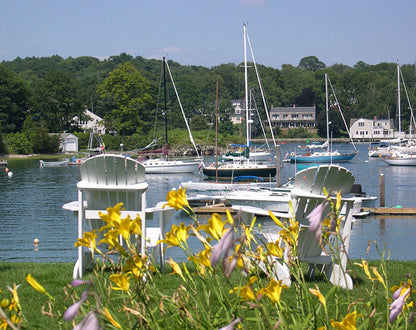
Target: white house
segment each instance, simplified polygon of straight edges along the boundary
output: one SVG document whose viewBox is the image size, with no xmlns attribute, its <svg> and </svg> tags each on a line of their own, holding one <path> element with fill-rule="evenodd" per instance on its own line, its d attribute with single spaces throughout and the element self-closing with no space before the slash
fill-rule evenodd
<svg viewBox="0 0 416 330">
<path fill-rule="evenodd" d="M 397 138 L 397 132 L 392 131 L 394 127 L 393 120 L 389 119 L 376 119 L 378 118 L 371 119 L 367 119 L 361 118 L 359 119 L 351 119 L 350 124 L 350 132 L 353 139 L 358 139 L 375 140 L 384 139 Z"/>
<path fill-rule="evenodd" d="M 231 120 L 233 124 L 242 124 L 245 118 L 245 112 L 243 109 L 245 101 L 241 99 L 238 100 L 231 100 L 233 108 L 234 108 L 234 113 L 230 115 L 230 120 Z"/>
<path fill-rule="evenodd" d="M 298 107 L 294 105 L 291 107 L 272 107 L 270 111 L 271 122 L 275 126 L 282 128 L 297 128 L 301 127 L 308 128 L 314 128 L 316 125 L 316 106 L 310 107 Z"/>
<path fill-rule="evenodd" d="M 74 153 L 78 152 L 78 137 L 72 134 L 68 133 L 64 133 L 60 134 L 60 149 L 61 149 L 63 153 Z"/>
<path fill-rule="evenodd" d="M 88 119 L 85 121 L 81 121 L 78 117 L 74 117 L 73 120 L 84 132 L 88 131 L 92 131 L 93 133 L 104 134 L 105 134 L 106 129 L 104 125 L 103 124 L 103 118 L 97 115 L 85 108 L 84 114 Z"/>
</svg>

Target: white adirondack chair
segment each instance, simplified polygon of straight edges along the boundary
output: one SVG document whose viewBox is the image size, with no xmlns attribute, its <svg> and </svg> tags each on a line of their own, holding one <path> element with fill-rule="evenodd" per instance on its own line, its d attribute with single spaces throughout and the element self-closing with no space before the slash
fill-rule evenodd
<svg viewBox="0 0 416 330">
<path fill-rule="evenodd" d="M 332 284 L 345 288 L 352 289 L 353 285 L 351 277 L 346 273 L 347 257 L 352 226 L 352 216 L 353 212 L 354 198 L 342 197 L 341 202 L 343 215 L 340 231 L 343 242 L 343 244 L 335 239 L 335 237 L 331 237 L 330 243 L 339 254 L 339 258 L 335 258 L 329 252 L 330 248 L 322 248 L 316 239 L 315 234 L 309 230 L 309 221 L 306 217 L 310 214 L 312 210 L 325 200 L 323 190 L 324 186 L 331 197 L 335 199 L 337 191 L 341 191 L 341 195 L 349 192 L 355 180 L 353 174 L 343 167 L 336 165 L 321 165 L 308 168 L 298 172 L 295 177 L 293 188 L 291 192 L 291 200 L 293 207 L 295 218 L 299 223 L 301 228 L 298 239 L 298 253 L 301 262 L 308 263 L 308 277 L 314 277 L 316 267 L 323 272 Z M 285 284 L 290 284 L 290 279 L 288 269 L 285 264 L 278 263 L 278 260 L 273 260 L 272 267 L 273 274 L 270 275 L 283 280 Z M 257 212 L 257 209 L 240 207 L 244 223 Z M 278 233 L 265 233 L 265 238 L 270 241 L 275 241 Z M 287 217 L 290 215 L 281 213 L 275 215 L 278 217 Z M 260 265 L 263 270 L 265 270 L 264 265 Z M 324 213 L 329 210 L 329 205 Z"/>
<path fill-rule="evenodd" d="M 163 237 L 163 228 L 173 211 L 170 207 L 163 209 L 161 203 L 152 208 L 146 208 L 146 192 L 149 186 L 145 181 L 145 173 L 144 166 L 131 158 L 119 155 L 102 154 L 90 158 L 80 167 L 81 175 L 81 181 L 77 183 L 78 193 L 78 200 L 64 205 L 62 208 L 78 212 L 78 238 L 83 238 L 84 225 L 86 221 L 89 231 L 101 228 L 105 223 L 99 218 L 99 212 L 106 212 L 107 207 L 112 207 L 122 201 L 124 210 L 121 214 L 122 218 L 128 215 L 134 219 L 139 213 L 142 223 L 141 254 L 149 247 L 154 248 L 154 255 L 158 254 L 162 267 L 164 262 L 163 247 L 155 243 Z M 73 277 L 78 278 L 83 276 L 84 271 L 91 261 L 91 253 L 80 246 L 78 252 L 78 258 L 73 271 Z M 159 224 L 155 227 L 147 227 L 146 222 L 152 218 L 155 212 L 159 212 Z"/>
</svg>

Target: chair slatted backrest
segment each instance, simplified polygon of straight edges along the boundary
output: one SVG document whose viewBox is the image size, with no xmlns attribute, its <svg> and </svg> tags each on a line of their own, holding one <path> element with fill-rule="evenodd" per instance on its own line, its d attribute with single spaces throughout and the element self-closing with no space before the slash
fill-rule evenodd
<svg viewBox="0 0 416 330">
<path fill-rule="evenodd" d="M 318 257 L 322 254 L 322 249 L 316 239 L 315 234 L 309 231 L 309 221 L 307 217 L 315 208 L 325 200 L 325 196 L 322 191 L 324 187 L 333 198 L 338 191 L 342 193 L 349 192 L 354 182 L 354 177 L 352 173 L 345 168 L 335 165 L 320 165 L 322 166 L 308 168 L 297 173 L 295 179 L 297 189 L 293 189 L 291 195 L 291 199 L 296 219 L 303 229 L 299 232 L 298 246 L 299 258 L 305 258 Z M 350 198 L 342 198 L 341 203 L 341 208 L 345 214 L 342 218 L 340 232 L 343 238 L 345 250 L 348 251 L 351 228 L 351 223 L 354 200 Z M 328 204 L 322 214 L 328 214 L 331 210 Z M 341 246 L 333 238 L 330 242 L 333 246 Z"/>
<path fill-rule="evenodd" d="M 313 166 L 302 170 L 296 173 L 292 190 L 296 191 L 297 190 L 307 191 L 311 187 L 315 177 L 315 174 L 318 168 L 317 166 Z"/>
<path fill-rule="evenodd" d="M 85 198 L 89 209 L 104 210 L 109 206 L 113 206 L 122 201 L 124 208 L 128 211 L 142 210 L 141 196 L 144 191 L 136 190 L 132 190 L 128 189 L 130 185 L 145 182 L 145 174 L 143 165 L 136 161 L 130 158 L 118 155 L 107 155 L 99 155 L 87 160 L 81 167 L 81 177 L 83 182 L 90 185 L 90 189 L 85 190 Z"/>
</svg>

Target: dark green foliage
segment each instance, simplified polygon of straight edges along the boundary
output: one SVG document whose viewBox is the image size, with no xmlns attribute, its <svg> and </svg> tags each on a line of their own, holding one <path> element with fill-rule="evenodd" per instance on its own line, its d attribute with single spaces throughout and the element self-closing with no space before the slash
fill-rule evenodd
<svg viewBox="0 0 416 330">
<path fill-rule="evenodd" d="M 13 133 L 7 134 L 4 136 L 4 140 L 7 146 L 7 152 L 11 154 L 28 154 L 32 153 L 32 146 L 26 135 L 24 133 L 16 132 L 18 133 Z"/>
<path fill-rule="evenodd" d="M 123 141 L 130 147 L 142 147 L 157 136 L 153 135 L 154 126 L 163 131 L 162 110 L 163 112 L 162 65 L 160 60 L 136 57 L 123 53 L 103 60 L 88 56 L 65 59 L 57 55 L 49 57 L 16 58 L 12 61 L 3 61 L 0 67 L 0 133 L 11 133 L 20 132 L 26 116 L 29 112 L 36 123 L 43 119 L 49 132 L 73 131 L 70 121 L 75 116 L 80 116 L 85 106 L 104 119 L 108 131 L 116 130 L 123 135 L 139 133 L 141 138 L 136 138 L 134 143 Z M 268 109 L 272 106 L 316 106 L 320 136 L 325 135 L 325 94 L 324 73 L 328 73 L 347 123 L 352 118 L 397 118 L 397 76 L 395 63 L 380 63 L 372 66 L 361 61 L 352 67 L 339 63 L 328 67 L 313 55 L 301 59 L 297 67 L 283 63 L 281 70 L 257 64 Z M 233 111 L 230 100 L 244 98 L 244 70 L 240 64 L 228 63 L 209 68 L 199 66 L 185 65 L 169 60 L 168 62 L 186 117 L 191 122 L 193 118 L 200 126 L 202 116 L 215 127 L 216 92 L 218 82 L 220 132 L 239 134 L 236 126 L 231 124 L 228 118 Z M 137 90 L 132 89 L 123 91 L 130 98 L 117 103 L 112 94 L 98 94 L 97 89 L 126 62 L 130 65 L 129 72 L 136 77 L 140 77 Z M 172 84 L 168 79 L 167 88 L 168 123 L 175 128 L 186 128 Z M 402 64 L 401 69 L 411 104 L 416 104 L 415 83 L 415 69 L 413 64 Z M 255 71 L 249 68 L 249 87 L 263 120 L 266 119 Z M 331 111 L 330 118 L 334 138 L 342 135 L 345 129 L 336 111 Z M 403 130 L 408 129 L 410 113 L 405 91 L 401 88 Z M 257 124 L 253 128 L 258 137 L 261 131 Z M 331 90 L 330 100 L 335 101 Z"/>
</svg>

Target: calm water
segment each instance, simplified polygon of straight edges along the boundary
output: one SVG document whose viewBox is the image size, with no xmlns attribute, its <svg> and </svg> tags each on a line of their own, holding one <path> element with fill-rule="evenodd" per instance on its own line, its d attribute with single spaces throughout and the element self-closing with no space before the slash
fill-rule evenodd
<svg viewBox="0 0 416 330">
<path fill-rule="evenodd" d="M 8 166 L 14 177 L 8 178 L 3 169 L 0 173 L 0 261 L 63 262 L 74 262 L 76 258 L 76 250 L 73 245 L 76 239 L 77 227 L 77 218 L 70 212 L 61 208 L 63 204 L 75 200 L 77 196 L 76 184 L 80 179 L 79 168 L 75 166 L 49 167 L 40 168 L 37 160 L 11 160 Z M 390 251 L 392 259 L 405 260 L 416 260 L 416 217 L 369 217 L 355 221 L 350 246 L 350 257 L 377 259 L 378 255 L 372 245 L 370 254 L 366 255 L 368 240 L 376 240 L 381 250 L 385 244 Z M 357 146 L 360 151 L 359 155 L 350 163 L 342 164 L 354 173 L 356 180 L 368 194 L 379 196 L 379 174 L 384 172 L 386 189 L 386 206 L 402 205 L 408 207 L 416 207 L 416 167 L 390 167 L 376 159 L 367 159 L 368 144 L 361 144 Z M 152 206 L 165 198 L 168 191 L 179 186 L 180 182 L 201 179 L 198 174 L 188 174 L 184 175 L 148 175 L 147 180 L 149 185 L 148 206 Z M 281 176 L 282 182 L 294 175 L 296 167 L 292 164 L 283 164 Z M 281 145 L 282 153 L 293 151 L 297 145 L 294 144 Z M 183 215 L 176 213 L 170 223 L 184 221 Z M 33 244 L 35 237 L 40 240 L 39 248 L 35 250 Z M 180 259 L 173 249 L 168 249 L 168 254 Z M 350 149 L 350 145 L 337 145 L 338 149 Z"/>
</svg>

